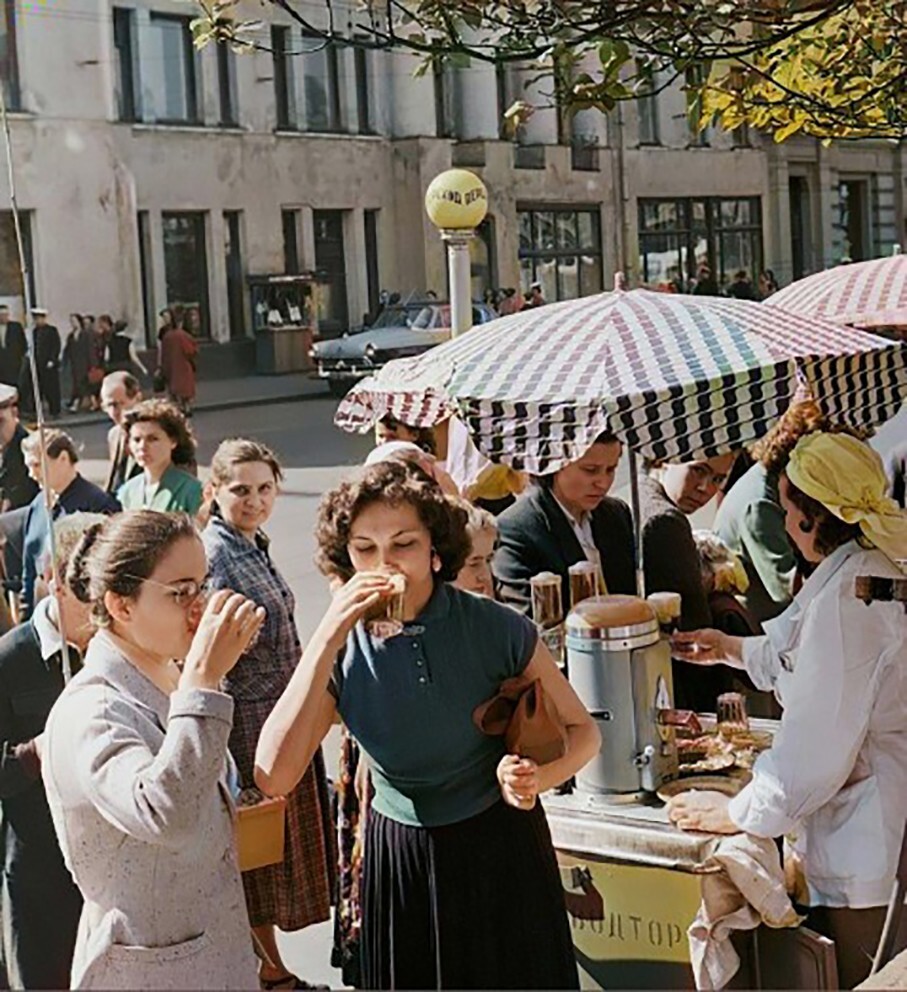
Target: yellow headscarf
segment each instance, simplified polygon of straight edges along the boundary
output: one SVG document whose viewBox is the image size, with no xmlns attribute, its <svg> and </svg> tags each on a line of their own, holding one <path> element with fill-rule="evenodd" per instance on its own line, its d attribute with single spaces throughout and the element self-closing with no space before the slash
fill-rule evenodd
<svg viewBox="0 0 907 992">
<path fill-rule="evenodd" d="M 907 558 L 907 514 L 886 494 L 888 482 L 881 458 L 871 447 L 848 435 L 817 432 L 803 437 L 792 452 L 786 472 L 791 482 L 804 493 L 824 505 L 827 509 L 846 523 L 859 525 L 864 536 L 893 560 Z"/>
</svg>

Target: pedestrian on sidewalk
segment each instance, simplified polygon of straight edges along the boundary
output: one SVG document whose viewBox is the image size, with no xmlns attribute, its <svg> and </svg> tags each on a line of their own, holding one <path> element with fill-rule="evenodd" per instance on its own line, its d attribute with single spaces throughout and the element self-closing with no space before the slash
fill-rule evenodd
<svg viewBox="0 0 907 992">
<path fill-rule="evenodd" d="M 111 335 L 107 339 L 104 365 L 107 372 L 122 371 L 134 375 L 138 373 L 147 376 L 148 371 L 138 354 L 134 339 L 127 333 L 128 322 L 124 320 L 119 320 L 114 323 Z"/>
<path fill-rule="evenodd" d="M 62 859 L 41 777 L 41 763 L 37 740 L 43 732 L 52 706 L 64 687 L 61 632 L 65 632 L 72 669 L 76 671 L 93 632 L 88 607 L 77 599 L 70 585 L 69 556 L 86 530 L 104 518 L 79 512 L 55 523 L 56 567 L 62 584 L 38 604 L 31 619 L 0 638 L 0 746 L 4 755 L 0 774 L 0 911 L 4 924 L 0 931 L 0 943 L 9 989 L 68 989 L 82 899 Z"/>
<path fill-rule="evenodd" d="M 0 303 L 0 383 L 12 386 L 18 387 L 27 350 L 27 344 L 25 334 L 21 323 L 10 319 L 9 306 Z"/>
<path fill-rule="evenodd" d="M 61 388 L 60 375 L 61 353 L 61 338 L 56 326 L 47 322 L 48 311 L 41 307 L 34 307 L 32 311 L 33 323 L 33 343 L 37 372 L 39 393 L 50 417 L 59 417 L 61 410 Z M 20 391 L 23 408 L 34 414 L 33 392 L 30 366 L 26 360 L 24 364 L 22 379 L 23 385 Z"/>
<path fill-rule="evenodd" d="M 151 509 L 166 512 L 183 512 L 194 516 L 200 510 L 203 500 L 202 484 L 188 470 L 195 462 L 196 443 L 186 419 L 178 408 L 166 400 L 152 399 L 138 404 L 125 415 L 124 423 L 129 435 L 130 452 L 143 472 L 124 483 L 118 492 L 118 497 L 124 509 Z"/>
<path fill-rule="evenodd" d="M 188 331 L 178 325 L 168 330 L 160 341 L 160 366 L 166 385 L 168 397 L 186 416 L 190 416 L 196 393 L 198 343 Z"/>
<path fill-rule="evenodd" d="M 101 388 L 101 400 L 102 408 L 113 421 L 113 425 L 108 432 L 107 439 L 110 464 L 105 489 L 108 493 L 115 494 L 130 479 L 141 473 L 142 469 L 132 456 L 129 446 L 128 432 L 125 427 L 125 415 L 143 400 L 139 382 L 128 372 L 117 371 L 106 375 Z"/>
<path fill-rule="evenodd" d="M 63 365 L 69 372 L 70 382 L 69 411 L 76 412 L 91 403 L 91 389 L 89 377 L 95 354 L 95 350 L 92 332 L 86 330 L 84 318 L 79 313 L 71 313 L 70 318 L 70 330 L 63 348 Z"/>
<path fill-rule="evenodd" d="M 344 580 L 309 643 L 289 685 L 264 726 L 256 757 L 256 779 L 268 795 L 283 794 L 296 785 L 338 714 L 367 755 L 376 791 L 366 827 L 363 891 L 363 965 L 365 988 L 578 988 L 578 977 L 561 881 L 540 794 L 571 777 L 597 753 L 601 742 L 595 724 L 554 662 L 531 621 L 507 607 L 449 586 L 470 553 L 465 514 L 416 465 L 385 461 L 365 469 L 323 498 L 316 532 L 321 570 Z M 502 682 L 518 675 L 540 680 L 566 730 L 566 754 L 543 766 L 506 752 L 503 738 L 484 736 L 472 722 L 475 709 L 498 694 Z M 401 635 L 384 640 L 364 624 L 367 612 L 399 592 L 400 575 L 404 581 Z"/>
<path fill-rule="evenodd" d="M 81 600 L 90 603 L 98 630 L 90 644 L 84 668 L 64 690 L 50 714 L 45 735 L 42 771 L 54 824 L 67 865 L 85 900 L 69 987 L 105 989 L 254 989 L 259 982 L 237 860 L 231 792 L 234 768 L 227 760 L 227 743 L 233 720 L 233 701 L 219 689 L 221 681 L 256 636 L 264 613 L 242 596 L 219 590 L 205 605 L 207 561 L 193 522 L 187 516 L 142 511 L 120 515 L 88 531 L 74 553 L 70 583 Z"/>
<path fill-rule="evenodd" d="M 228 745 L 238 768 L 241 788 L 254 788 L 254 760 L 256 746 L 266 719 L 287 686 L 303 652 L 294 617 L 295 601 L 290 587 L 273 563 L 264 529 L 273 511 L 283 476 L 277 457 L 266 446 L 244 438 L 222 441 L 212 459 L 209 493 L 213 500 L 210 518 L 203 537 L 213 589 L 230 589 L 249 597 L 265 610 L 266 619 L 257 638 L 223 681 L 223 689 L 234 699 L 234 722 Z M 330 918 L 336 861 L 327 777 L 320 748 L 305 775 L 287 796 L 285 853 L 282 862 L 242 874 L 251 925 L 268 959 L 260 965 L 261 985 L 266 989 L 311 987 L 293 974 L 281 958 L 274 931 L 295 932 Z"/>
</svg>

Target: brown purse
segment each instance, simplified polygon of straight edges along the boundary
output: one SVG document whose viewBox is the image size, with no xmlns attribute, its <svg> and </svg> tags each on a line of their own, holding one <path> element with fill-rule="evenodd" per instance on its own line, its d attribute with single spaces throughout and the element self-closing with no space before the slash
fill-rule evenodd
<svg viewBox="0 0 907 992">
<path fill-rule="evenodd" d="M 496 696 L 478 706 L 473 713 L 473 721 L 480 731 L 490 736 L 504 735 L 508 753 L 530 759 L 541 765 L 550 763 L 564 756 L 567 751 L 567 732 L 555 707 L 545 692 L 540 679 L 531 680 L 522 675 L 503 682 Z"/>
</svg>

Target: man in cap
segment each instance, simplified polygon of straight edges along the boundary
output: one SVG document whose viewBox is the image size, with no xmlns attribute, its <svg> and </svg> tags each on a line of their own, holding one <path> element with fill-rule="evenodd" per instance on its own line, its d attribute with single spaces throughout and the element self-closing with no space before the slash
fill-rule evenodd
<svg viewBox="0 0 907 992">
<path fill-rule="evenodd" d="M 124 483 L 142 471 L 130 454 L 127 433 L 123 426 L 124 417 L 127 411 L 143 400 L 140 385 L 134 376 L 124 371 L 116 371 L 107 375 L 102 382 L 100 398 L 102 408 L 113 422 L 107 437 L 110 460 L 110 464 L 106 486 L 107 492 L 114 496 Z"/>
<path fill-rule="evenodd" d="M 0 513 L 27 506 L 37 494 L 39 488 L 27 471 L 21 445 L 27 434 L 19 419 L 18 404 L 18 393 L 15 387 L 0 383 Z"/>
<path fill-rule="evenodd" d="M 58 329 L 47 321 L 48 311 L 41 307 L 34 307 L 31 312 L 34 320 L 34 348 L 40 394 L 50 416 L 55 417 L 59 416 L 61 409 L 61 392 L 60 373 L 61 339 Z M 31 390 L 26 394 L 25 386 L 31 386 L 30 369 L 26 366 L 22 379 L 21 393 L 24 407 L 30 411 L 33 401 Z"/>
<path fill-rule="evenodd" d="M 12 386 L 17 386 L 27 348 L 25 335 L 21 323 L 11 320 L 9 306 L 0 303 L 0 383 Z"/>
</svg>

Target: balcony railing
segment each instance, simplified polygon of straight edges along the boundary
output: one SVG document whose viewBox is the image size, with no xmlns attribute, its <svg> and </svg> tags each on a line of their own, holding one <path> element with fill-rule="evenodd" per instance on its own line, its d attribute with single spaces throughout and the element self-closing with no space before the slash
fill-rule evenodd
<svg viewBox="0 0 907 992">
<path fill-rule="evenodd" d="M 599 171 L 599 148 L 597 144 L 582 140 L 574 140 L 571 144 L 571 168 L 575 171 Z"/>
</svg>

